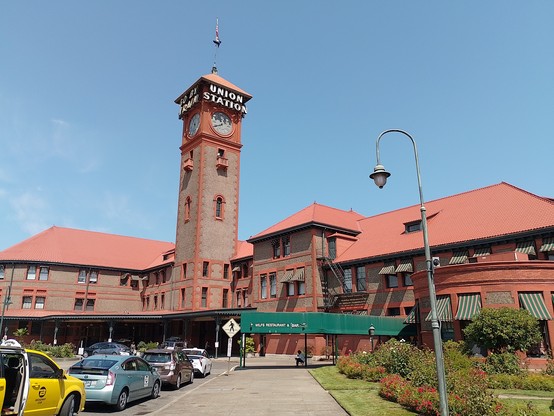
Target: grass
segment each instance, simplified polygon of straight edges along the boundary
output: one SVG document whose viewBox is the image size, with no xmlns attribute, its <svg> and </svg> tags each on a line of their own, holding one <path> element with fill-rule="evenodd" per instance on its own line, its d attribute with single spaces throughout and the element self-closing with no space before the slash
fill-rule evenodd
<svg viewBox="0 0 554 416">
<path fill-rule="evenodd" d="M 355 379 L 348 379 L 342 374 L 340 374 L 335 366 L 325 366 L 310 370 L 310 372 L 323 388 L 329 392 L 341 406 L 352 416 L 364 416 L 385 414 L 388 416 L 412 416 L 416 413 L 409 411 L 396 403 L 385 400 L 378 395 L 379 383 L 373 383 Z"/>
<path fill-rule="evenodd" d="M 389 416 L 412 416 L 416 414 L 404 408 L 396 403 L 385 400 L 378 395 L 379 383 L 372 383 L 357 379 L 349 379 L 338 371 L 335 366 L 323 366 L 309 371 L 322 387 L 330 393 L 341 406 L 352 416 L 365 416 L 385 414 Z M 492 393 L 503 397 L 499 400 L 509 405 L 525 406 L 530 402 L 538 411 L 540 416 L 552 416 L 553 414 L 550 408 L 554 403 L 554 393 L 545 391 L 505 389 L 495 389 Z"/>
</svg>

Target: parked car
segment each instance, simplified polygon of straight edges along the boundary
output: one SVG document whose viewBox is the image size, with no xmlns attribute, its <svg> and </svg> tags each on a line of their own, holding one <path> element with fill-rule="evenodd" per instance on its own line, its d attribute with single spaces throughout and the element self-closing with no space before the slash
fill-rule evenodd
<svg viewBox="0 0 554 416">
<path fill-rule="evenodd" d="M 182 382 L 192 383 L 194 378 L 194 368 L 192 363 L 185 353 L 181 351 L 172 349 L 164 348 L 166 349 L 152 349 L 145 351 L 145 352 L 142 358 L 155 368 L 160 375 L 162 382 L 171 385 L 176 389 L 180 389 Z"/>
<path fill-rule="evenodd" d="M 83 357 L 88 357 L 95 354 L 120 355 L 131 355 L 131 349 L 126 345 L 114 342 L 98 342 L 84 349 Z"/>
<path fill-rule="evenodd" d="M 82 381 L 66 374 L 51 358 L 41 352 L 22 348 L 16 340 L 5 340 L 0 347 L 0 403 L 2 403 L 2 414 L 19 415 L 52 416 L 50 415 L 69 416 L 74 415 L 83 410 L 85 405 L 85 389 Z"/>
<path fill-rule="evenodd" d="M 87 403 L 102 403 L 113 405 L 117 411 L 123 410 L 129 402 L 146 397 L 155 399 L 159 396 L 161 381 L 159 374 L 151 365 L 139 357 L 133 356 L 111 355 L 99 355 L 95 354 L 78 362 L 69 368 L 69 374 L 82 380 L 85 386 Z"/>
<path fill-rule="evenodd" d="M 161 344 L 161 348 L 174 349 L 182 349 L 186 347 L 186 344 L 181 338 L 177 337 L 171 337 L 167 339 Z"/>
<path fill-rule="evenodd" d="M 208 376 L 211 372 L 212 366 L 212 361 L 209 356 L 205 349 L 195 348 L 187 348 L 182 350 L 183 354 L 184 352 L 192 362 L 195 372 L 202 377 Z"/>
</svg>

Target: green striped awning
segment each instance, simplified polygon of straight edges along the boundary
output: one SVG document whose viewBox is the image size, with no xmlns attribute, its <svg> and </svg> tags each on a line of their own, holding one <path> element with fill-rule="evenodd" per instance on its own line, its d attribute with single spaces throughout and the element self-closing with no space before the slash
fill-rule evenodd
<svg viewBox="0 0 554 416">
<path fill-rule="evenodd" d="M 437 305 L 436 303 L 437 311 L 437 316 L 439 321 L 448 322 L 453 322 L 453 316 L 452 312 L 450 296 L 446 295 L 437 297 Z M 427 316 L 425 320 L 427 321 L 431 321 L 431 310 Z"/>
<path fill-rule="evenodd" d="M 395 274 L 395 268 L 394 264 L 392 265 L 386 265 L 381 269 L 379 273 L 380 275 L 384 275 Z"/>
<path fill-rule="evenodd" d="M 554 237 L 552 238 L 547 238 L 543 239 L 543 243 L 540 249 L 538 250 L 541 252 L 547 252 L 554 251 Z"/>
<path fill-rule="evenodd" d="M 528 311 L 532 315 L 536 318 L 540 320 L 551 320 L 552 318 L 546 306 L 541 292 L 529 292 L 527 293 L 519 293 L 518 298 L 519 296 L 520 306 Z"/>
<path fill-rule="evenodd" d="M 455 319 L 458 320 L 472 320 L 473 316 L 478 315 L 482 307 L 480 294 L 476 293 L 474 294 L 463 294 L 459 295 L 458 300 L 458 310 Z"/>
<path fill-rule="evenodd" d="M 402 260 L 398 266 L 395 271 L 395 273 L 413 273 L 413 268 L 412 263 L 410 259 L 405 259 L 407 260 Z"/>
<path fill-rule="evenodd" d="M 482 248 L 477 248 L 475 249 L 473 257 L 484 256 L 490 255 L 491 253 L 491 249 L 488 247 L 480 247 Z"/>
<path fill-rule="evenodd" d="M 416 304 L 411 310 L 407 316 L 404 321 L 404 324 L 413 324 L 417 323 L 418 317 L 418 304 Z"/>
<path fill-rule="evenodd" d="M 280 280 L 279 282 L 281 283 L 285 283 L 291 281 L 291 280 L 293 276 L 294 270 L 286 270 L 284 275 L 283 276 Z"/>
<path fill-rule="evenodd" d="M 521 252 L 522 253 L 536 255 L 536 253 L 533 241 L 526 241 L 528 242 L 523 242 L 517 243 L 515 251 Z"/>
<path fill-rule="evenodd" d="M 302 281 L 302 283 L 305 279 L 304 274 L 304 268 L 299 268 L 298 270 L 297 268 L 294 274 L 290 280 L 293 281 Z"/>
<path fill-rule="evenodd" d="M 467 262 L 468 260 L 468 253 L 467 249 L 462 251 L 456 251 L 454 252 L 452 257 L 449 262 L 449 265 L 458 264 L 463 264 Z"/>
</svg>

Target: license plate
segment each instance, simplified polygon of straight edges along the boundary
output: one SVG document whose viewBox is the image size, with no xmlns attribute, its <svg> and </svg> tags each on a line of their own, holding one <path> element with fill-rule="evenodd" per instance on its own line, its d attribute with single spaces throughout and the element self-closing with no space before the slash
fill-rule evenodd
<svg viewBox="0 0 554 416">
<path fill-rule="evenodd" d="M 86 388 L 87 387 L 94 387 L 96 384 L 96 380 L 85 380 L 84 384 Z"/>
</svg>

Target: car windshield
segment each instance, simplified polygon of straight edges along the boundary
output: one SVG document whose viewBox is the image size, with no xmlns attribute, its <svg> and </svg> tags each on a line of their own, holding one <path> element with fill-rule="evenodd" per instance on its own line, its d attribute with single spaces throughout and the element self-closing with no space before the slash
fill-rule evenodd
<svg viewBox="0 0 554 416">
<path fill-rule="evenodd" d="M 146 361 L 153 363 L 166 363 L 171 361 L 171 356 L 170 354 L 160 353 L 145 353 L 143 357 Z"/>
<path fill-rule="evenodd" d="M 188 354 L 189 359 L 198 359 L 198 360 L 204 357 L 200 355 L 194 355 Z"/>
<path fill-rule="evenodd" d="M 202 351 L 198 350 L 188 349 L 186 349 L 182 351 L 188 355 L 202 355 Z"/>
</svg>

